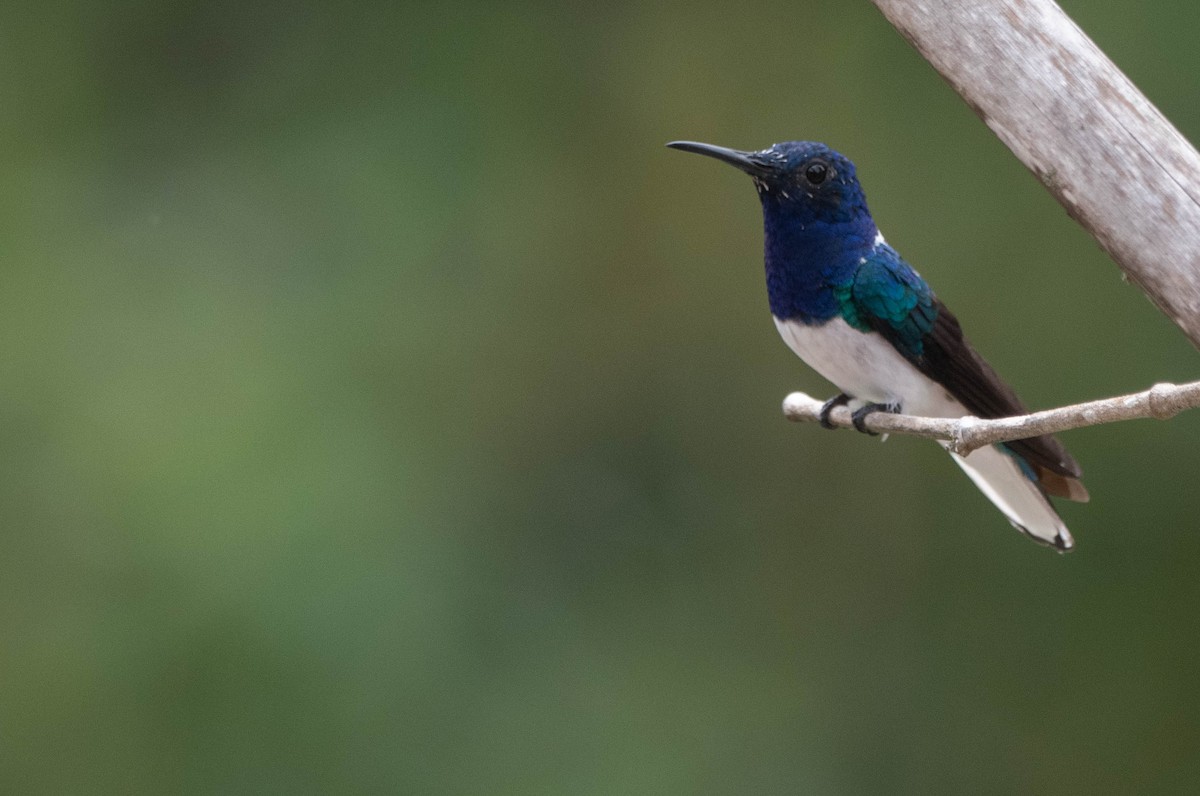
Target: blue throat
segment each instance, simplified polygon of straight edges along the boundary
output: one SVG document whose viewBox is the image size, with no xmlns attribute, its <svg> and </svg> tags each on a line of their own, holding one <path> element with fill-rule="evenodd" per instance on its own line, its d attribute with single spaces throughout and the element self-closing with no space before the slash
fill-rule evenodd
<svg viewBox="0 0 1200 796">
<path fill-rule="evenodd" d="M 840 218 L 816 220 L 798 213 L 792 203 L 769 193 L 763 193 L 766 279 L 770 309 L 773 315 L 782 320 L 797 320 L 808 325 L 818 325 L 841 314 L 842 299 L 852 282 L 857 267 L 874 249 L 877 229 L 868 212 L 852 213 Z"/>
</svg>

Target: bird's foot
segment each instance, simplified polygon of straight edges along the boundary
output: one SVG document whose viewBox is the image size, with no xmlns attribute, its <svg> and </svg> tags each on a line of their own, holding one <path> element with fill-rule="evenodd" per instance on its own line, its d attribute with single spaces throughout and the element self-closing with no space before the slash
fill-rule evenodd
<svg viewBox="0 0 1200 796">
<path fill-rule="evenodd" d="M 837 428 L 829 419 L 829 415 L 834 408 L 846 405 L 852 397 L 846 393 L 840 393 L 840 394 L 826 401 L 821 408 L 818 417 L 818 422 L 823 428 L 833 430 Z"/>
<path fill-rule="evenodd" d="M 884 412 L 892 414 L 896 414 L 900 412 L 900 407 L 898 404 L 886 403 L 867 403 L 852 413 L 852 422 L 855 429 L 862 433 L 877 437 L 879 433 L 868 430 L 863 424 L 867 416 L 876 412 Z"/>
</svg>

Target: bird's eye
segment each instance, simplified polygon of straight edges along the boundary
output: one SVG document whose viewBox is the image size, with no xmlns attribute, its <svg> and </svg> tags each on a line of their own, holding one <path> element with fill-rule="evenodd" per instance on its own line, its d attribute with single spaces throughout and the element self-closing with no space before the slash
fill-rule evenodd
<svg viewBox="0 0 1200 796">
<path fill-rule="evenodd" d="M 830 169 L 824 161 L 816 160 L 807 165 L 804 174 L 806 181 L 814 186 L 822 184 L 829 177 Z"/>
</svg>

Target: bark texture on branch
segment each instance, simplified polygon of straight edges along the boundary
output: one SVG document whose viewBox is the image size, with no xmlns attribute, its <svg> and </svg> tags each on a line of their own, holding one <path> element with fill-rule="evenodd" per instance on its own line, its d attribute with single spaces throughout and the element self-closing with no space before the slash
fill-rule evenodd
<svg viewBox="0 0 1200 796">
<path fill-rule="evenodd" d="M 1146 418 L 1168 419 L 1187 409 L 1200 407 L 1200 381 L 1179 385 L 1161 383 L 1143 392 L 1104 399 L 1013 417 L 987 420 L 969 416 L 961 418 L 931 418 L 878 412 L 866 416 L 863 426 L 878 433 L 898 433 L 949 441 L 951 450 L 962 455 L 987 445 L 1124 420 Z M 784 414 L 790 421 L 818 421 L 823 403 L 801 391 L 788 395 L 783 404 Z M 837 427 L 852 427 L 851 410 L 843 406 L 832 410 L 829 415 L 830 422 Z"/>
<path fill-rule="evenodd" d="M 873 0 L 876 6 L 1067 209 L 1068 213 L 1089 231 L 1129 277 L 1200 347 L 1200 155 L 1192 146 L 1052 0 Z"/>
</svg>

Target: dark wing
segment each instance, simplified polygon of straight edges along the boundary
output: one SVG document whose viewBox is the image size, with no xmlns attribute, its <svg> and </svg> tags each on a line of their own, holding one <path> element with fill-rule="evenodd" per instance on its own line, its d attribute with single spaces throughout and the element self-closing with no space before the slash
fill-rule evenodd
<svg viewBox="0 0 1200 796">
<path fill-rule="evenodd" d="M 859 268 L 849 295 L 858 317 L 849 320 L 881 334 L 924 374 L 941 385 L 973 414 L 983 419 L 1026 414 L 1028 410 L 1014 391 L 974 349 L 964 336 L 958 321 L 921 278 L 889 247 L 882 245 Z M 1006 447 L 1028 465 L 1031 474 L 1049 494 L 1083 501 L 1087 501 L 1087 492 L 1079 481 L 1081 468 L 1054 436 L 1045 435 L 1004 443 Z"/>
</svg>

